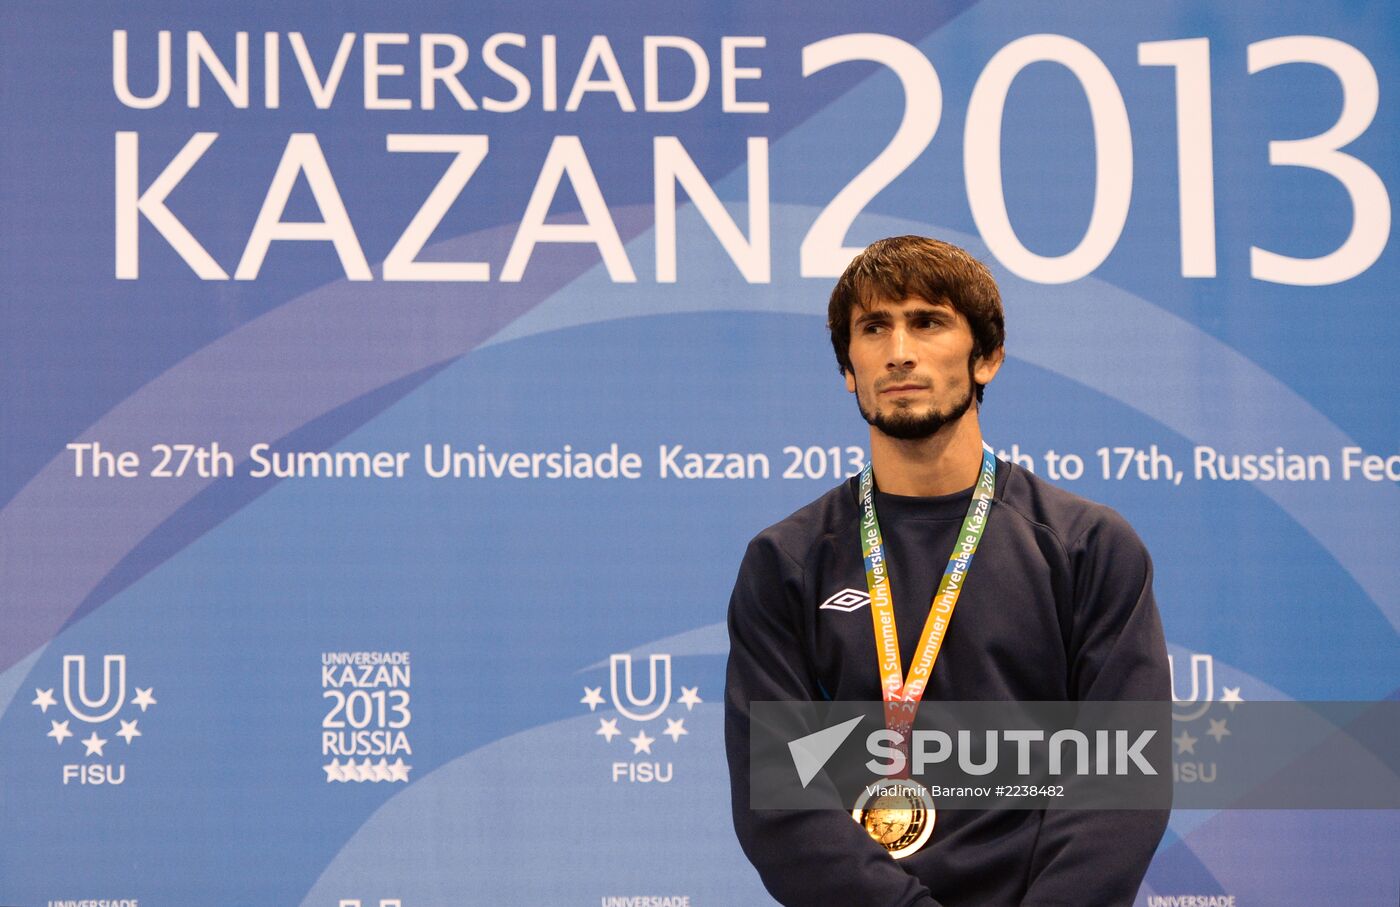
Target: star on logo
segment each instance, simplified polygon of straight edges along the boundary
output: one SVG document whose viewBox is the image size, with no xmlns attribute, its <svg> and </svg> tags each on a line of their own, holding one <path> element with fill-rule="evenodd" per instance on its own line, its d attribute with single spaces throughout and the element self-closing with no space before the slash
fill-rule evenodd
<svg viewBox="0 0 1400 907">
<path fill-rule="evenodd" d="M 604 700 L 601 694 L 601 687 L 589 687 L 585 686 L 585 694 L 580 703 L 588 705 L 591 712 L 595 710 L 598 705 L 604 704 Z"/>
<path fill-rule="evenodd" d="M 704 702 L 698 695 L 698 687 L 688 687 L 682 686 L 682 695 L 676 700 L 680 703 L 685 705 L 688 711 L 692 710 L 694 705 Z"/>
<path fill-rule="evenodd" d="M 628 739 L 634 746 L 634 754 L 645 752 L 651 754 L 651 745 L 655 742 L 655 738 L 649 737 L 643 729 L 634 737 Z"/>
<path fill-rule="evenodd" d="M 1194 755 L 1194 747 L 1199 739 L 1191 736 L 1188 731 L 1184 730 L 1177 737 L 1173 738 L 1176 745 L 1178 754 L 1190 753 Z"/>
<path fill-rule="evenodd" d="M 671 736 L 674 742 L 678 743 L 680 736 L 689 734 L 683 723 L 684 719 L 673 720 L 667 718 L 667 727 L 663 735 Z"/>
<path fill-rule="evenodd" d="M 600 719 L 600 727 L 594 734 L 605 736 L 606 742 L 610 743 L 614 736 L 620 735 L 621 731 L 617 727 L 617 719 Z"/>
<path fill-rule="evenodd" d="M 105 755 L 103 749 L 108 741 L 99 737 L 94 730 L 89 737 L 80 741 L 86 749 L 85 755 L 96 755 L 100 756 Z"/>
<path fill-rule="evenodd" d="M 42 690 L 36 688 L 36 697 L 32 704 L 39 707 L 44 714 L 49 707 L 56 705 L 56 701 L 53 695 L 53 688 Z"/>
<path fill-rule="evenodd" d="M 1230 732 L 1226 726 L 1226 720 L 1209 719 L 1210 723 L 1210 728 L 1206 731 L 1206 735 L 1214 738 L 1219 744 L 1224 736 L 1230 735 Z"/>
<path fill-rule="evenodd" d="M 345 780 L 342 774 L 339 762 L 337 758 L 330 763 L 323 766 L 323 769 L 326 773 L 326 782 L 341 782 Z"/>
<path fill-rule="evenodd" d="M 1236 705 L 1243 702 L 1240 696 L 1240 687 L 1223 687 L 1223 693 L 1220 702 L 1226 705 L 1232 713 Z"/>
<path fill-rule="evenodd" d="M 157 704 L 157 700 L 152 695 L 153 688 L 137 688 L 137 693 L 132 700 L 132 704 L 140 707 L 143 713 L 145 712 L 150 705 Z"/>
<path fill-rule="evenodd" d="M 57 744 L 61 746 L 65 738 L 75 736 L 69 729 L 69 720 L 60 721 L 51 720 L 52 730 L 45 735 L 55 738 Z"/>
<path fill-rule="evenodd" d="M 125 721 L 127 720 L 120 720 L 121 728 L 116 735 L 125 739 L 127 746 L 131 744 L 133 738 L 142 734 L 137 728 L 137 720 Z"/>
<path fill-rule="evenodd" d="M 406 765 L 401 758 L 397 758 L 396 761 L 388 766 L 390 773 L 390 781 L 394 782 L 401 781 L 407 783 L 409 780 L 408 773 L 413 766 Z"/>
<path fill-rule="evenodd" d="M 386 759 L 381 759 L 373 766 L 374 774 L 373 780 L 377 782 L 382 781 L 393 781 L 393 776 L 392 771 Z"/>
</svg>

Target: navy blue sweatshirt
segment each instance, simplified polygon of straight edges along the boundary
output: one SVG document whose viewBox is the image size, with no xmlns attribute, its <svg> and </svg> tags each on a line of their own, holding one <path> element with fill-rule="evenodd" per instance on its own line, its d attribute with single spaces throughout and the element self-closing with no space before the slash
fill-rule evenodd
<svg viewBox="0 0 1400 907">
<path fill-rule="evenodd" d="M 843 812 L 754 810 L 748 806 L 749 703 L 758 700 L 880 700 L 874 633 L 868 605 L 849 611 L 819 607 L 842 589 L 865 591 L 856 478 L 849 480 L 752 539 L 742 563 L 729 608 L 730 651 L 726 689 L 726 739 L 735 825 L 742 847 L 774 897 L 784 904 L 979 907 L 998 905 L 1130 905 L 1166 826 L 1168 811 L 940 811 L 933 840 L 921 850 L 897 863 Z M 1057 488 L 1018 467 L 999 461 L 994 505 L 924 697 L 949 701 L 1168 700 L 1170 685 L 1164 638 L 1152 591 L 1150 557 L 1131 527 L 1116 512 Z M 903 666 L 909 666 L 933 596 L 972 496 L 970 490 L 942 497 L 914 498 L 876 493 L 876 508 L 886 544 Z"/>
</svg>

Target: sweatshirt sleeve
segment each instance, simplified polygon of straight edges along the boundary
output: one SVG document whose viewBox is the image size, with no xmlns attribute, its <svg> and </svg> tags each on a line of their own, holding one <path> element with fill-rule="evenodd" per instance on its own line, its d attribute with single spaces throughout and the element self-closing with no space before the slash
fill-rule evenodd
<svg viewBox="0 0 1400 907">
<path fill-rule="evenodd" d="M 940 907 L 923 884 L 904 870 L 845 813 L 837 810 L 762 810 L 750 808 L 749 762 L 750 742 L 750 704 L 755 701 L 813 701 L 823 698 L 808 665 L 799 628 L 803 597 L 801 567 L 762 534 L 748 546 L 731 599 L 728 618 L 730 641 L 725 700 L 725 741 L 730 774 L 733 816 L 739 843 L 770 893 L 783 905 L 875 904 L 893 907 Z"/>
<path fill-rule="evenodd" d="M 1152 567 L 1149 555 L 1131 527 L 1117 514 L 1109 511 L 1067 549 L 1075 572 L 1075 613 L 1069 647 L 1069 694 L 1077 701 L 1170 701 L 1170 680 L 1164 636 L 1152 589 Z M 1035 846 L 1024 905 L 1060 905 L 1076 903 L 1131 906 L 1170 817 L 1170 809 L 1137 810 L 1046 810 Z M 1159 739 L 1157 764 L 1169 763 L 1169 741 Z M 1161 783 L 1170 786 L 1170 773 L 1162 773 Z"/>
</svg>

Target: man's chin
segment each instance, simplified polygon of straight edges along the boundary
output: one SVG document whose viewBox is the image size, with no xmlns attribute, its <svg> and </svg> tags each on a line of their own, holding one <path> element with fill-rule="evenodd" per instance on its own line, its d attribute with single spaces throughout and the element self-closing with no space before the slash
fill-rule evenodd
<svg viewBox="0 0 1400 907">
<path fill-rule="evenodd" d="M 881 410 L 871 413 L 857 403 L 863 417 L 869 424 L 887 436 L 897 440 L 912 441 L 924 440 L 933 436 L 946 426 L 957 421 L 971 408 L 973 397 L 970 392 L 960 404 L 947 411 L 931 407 L 916 411 L 907 406 L 897 405 L 893 410 L 885 411 Z"/>
<path fill-rule="evenodd" d="M 888 436 L 900 440 L 922 440 L 932 436 L 949 422 L 946 414 L 935 411 L 919 413 L 901 411 L 893 413 L 877 413 L 874 418 L 866 418 L 871 425 Z"/>
</svg>

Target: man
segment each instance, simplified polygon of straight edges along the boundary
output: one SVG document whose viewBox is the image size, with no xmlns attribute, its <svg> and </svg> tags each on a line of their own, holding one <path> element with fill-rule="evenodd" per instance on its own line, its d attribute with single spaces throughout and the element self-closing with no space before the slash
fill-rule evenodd
<svg viewBox="0 0 1400 907">
<path fill-rule="evenodd" d="M 923 695 L 932 700 L 1168 700 L 1170 691 L 1165 644 L 1151 588 L 1151 561 L 1138 538 L 1121 516 L 985 453 L 978 417 L 984 390 L 1004 361 L 1004 323 L 998 288 L 986 268 L 961 249 L 933 239 L 906 236 L 877 241 L 852 261 L 832 292 L 827 321 L 844 381 L 869 425 L 872 475 L 851 479 L 754 538 L 745 554 L 729 609 L 731 647 L 726 690 L 726 736 L 736 829 L 742 846 L 774 897 L 793 905 L 1130 905 L 1165 828 L 1167 811 L 943 811 L 931 842 L 898 861 L 863 827 L 841 812 L 752 810 L 748 775 L 750 702 L 773 700 L 879 700 L 893 680 L 871 617 L 877 605 L 892 611 L 896 634 L 882 634 L 884 650 L 900 666 L 932 663 Z M 940 580 L 954 547 L 975 522 L 982 533 L 952 592 Z M 866 581 L 872 542 L 857 528 L 878 523 L 878 551 L 889 577 L 883 590 Z M 953 597 L 940 647 L 920 636 L 934 603 L 946 603 Z M 821 607 L 844 589 L 870 594 L 870 606 Z M 895 696 L 918 685 L 893 675 Z"/>
</svg>

